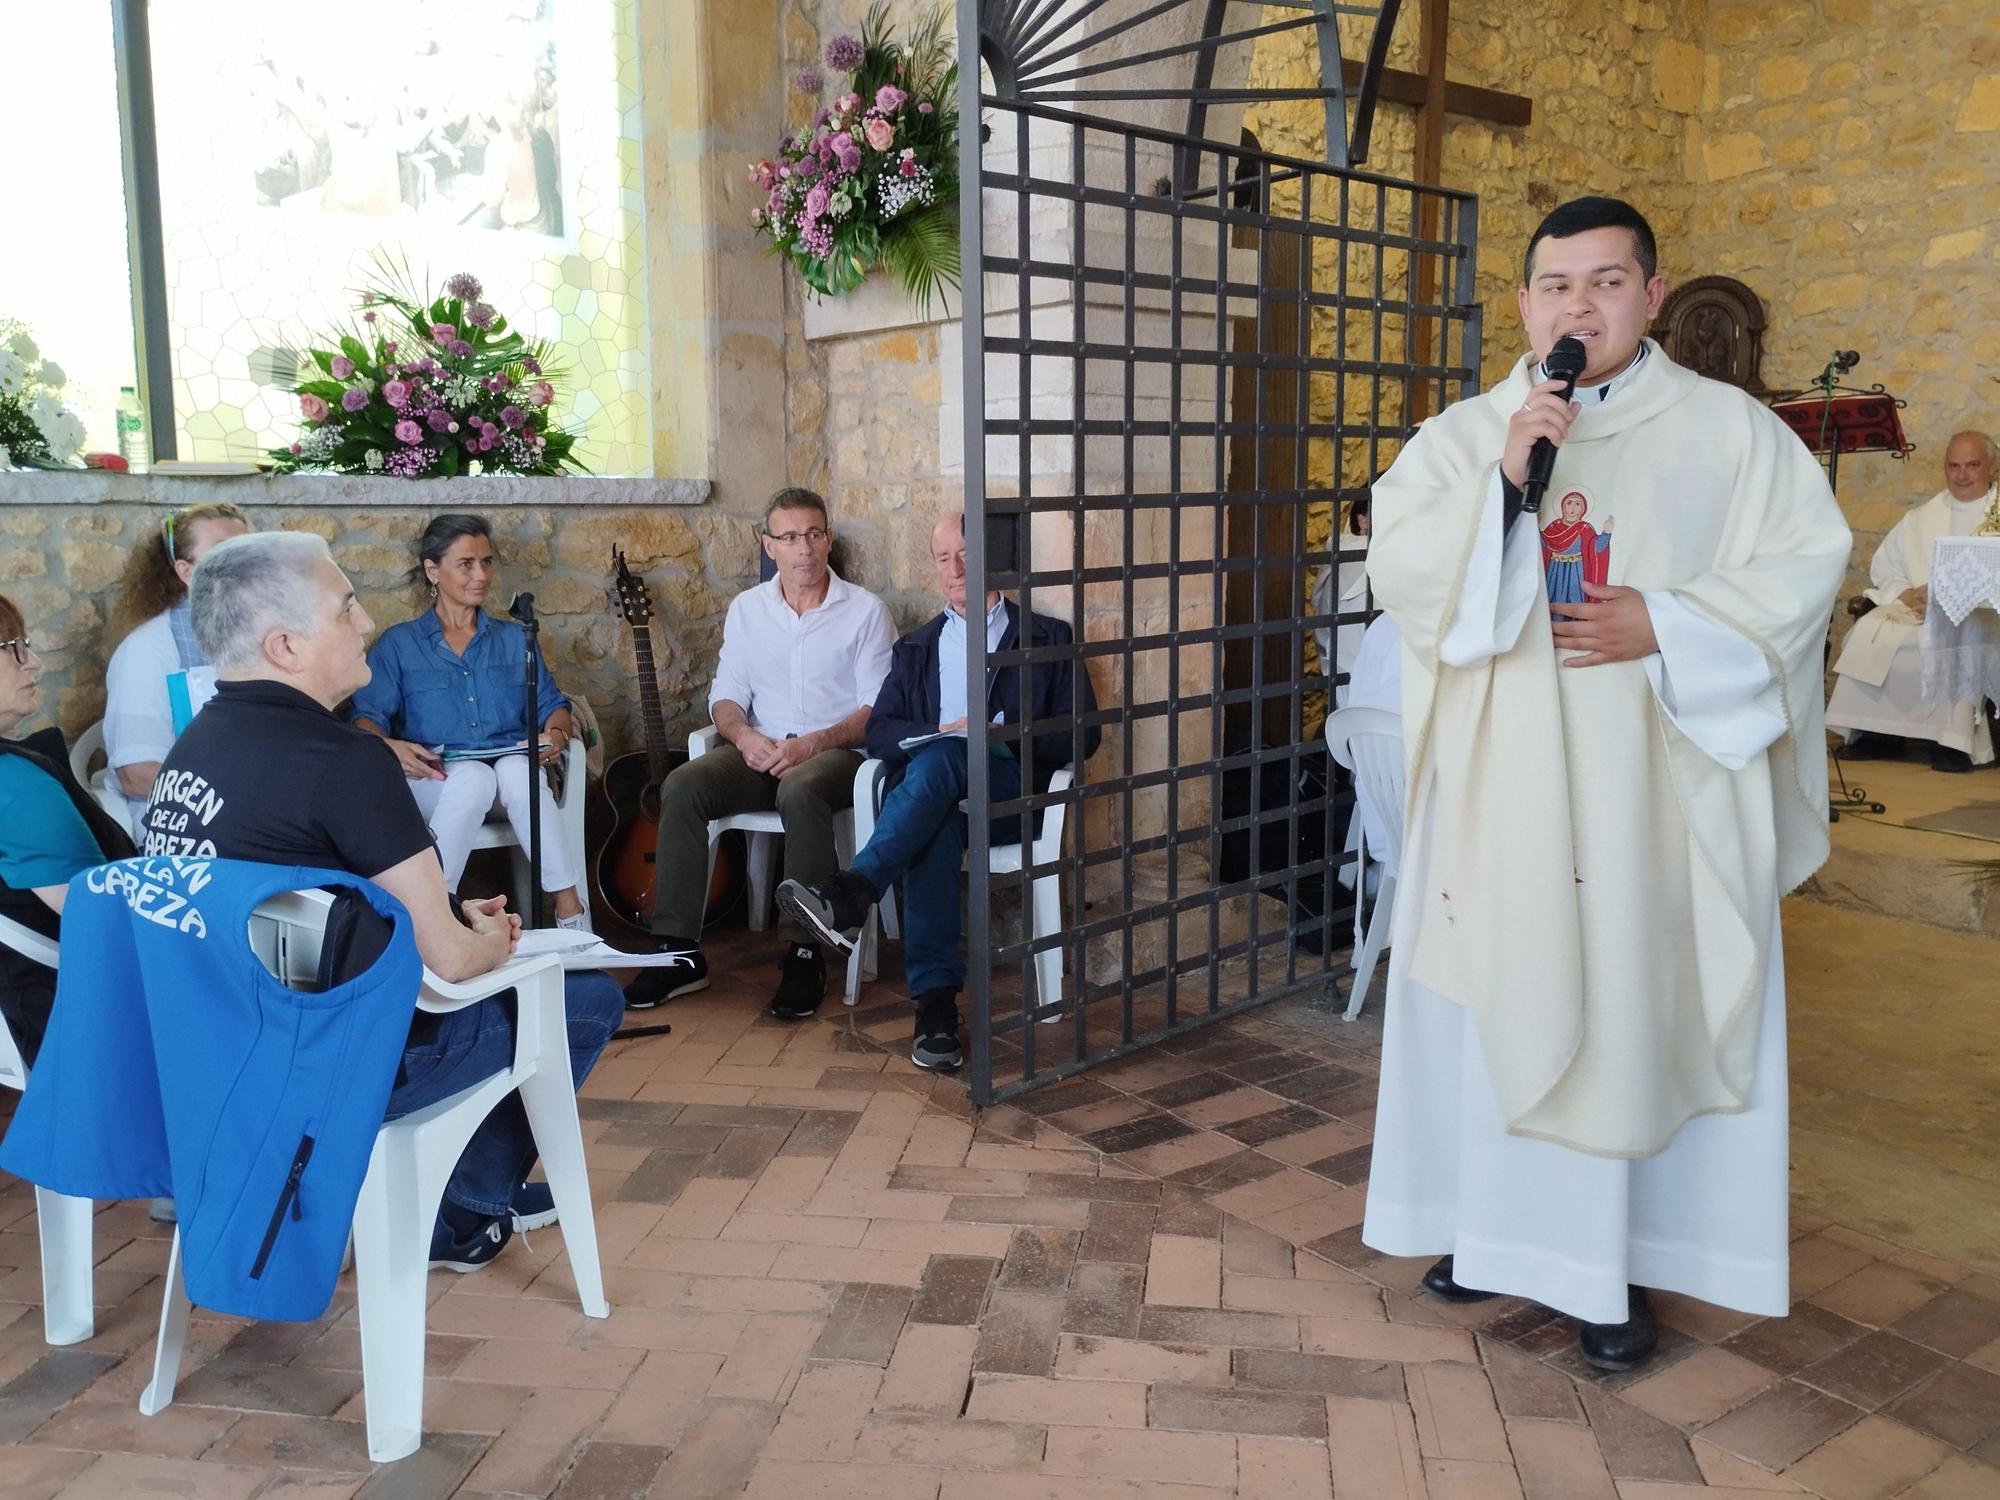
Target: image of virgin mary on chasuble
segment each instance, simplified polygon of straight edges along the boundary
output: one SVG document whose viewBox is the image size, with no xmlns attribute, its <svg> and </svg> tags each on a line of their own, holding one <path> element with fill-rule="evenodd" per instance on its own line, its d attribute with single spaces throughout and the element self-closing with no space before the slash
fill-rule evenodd
<svg viewBox="0 0 2000 1500">
<path fill-rule="evenodd" d="M 1600 530 L 1585 520 L 1592 508 L 1592 497 L 1585 488 L 1572 487 L 1565 490 L 1558 506 L 1559 518 L 1552 518 L 1540 533 L 1548 600 L 1552 603 L 1589 603 L 1583 584 L 1607 585 L 1613 520 L 1607 515 Z"/>
</svg>

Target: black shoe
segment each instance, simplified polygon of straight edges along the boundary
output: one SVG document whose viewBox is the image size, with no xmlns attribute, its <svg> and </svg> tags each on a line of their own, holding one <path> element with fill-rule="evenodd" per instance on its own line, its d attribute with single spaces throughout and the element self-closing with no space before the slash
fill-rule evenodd
<svg viewBox="0 0 2000 1500">
<path fill-rule="evenodd" d="M 865 879 L 851 871 L 839 871 L 828 881 L 808 885 L 792 879 L 781 882 L 775 896 L 780 909 L 808 925 L 827 941 L 848 951 L 854 949 L 870 908 L 881 898 Z"/>
<path fill-rule="evenodd" d="M 672 955 L 672 962 L 641 969 L 625 990 L 625 1001 L 627 1009 L 640 1010 L 655 1008 L 680 996 L 707 988 L 710 981 L 705 957 L 698 945 L 670 938 L 663 939 L 659 953 Z"/>
<path fill-rule="evenodd" d="M 1628 1291 L 1628 1320 L 1615 1324 L 1581 1323 L 1579 1334 L 1580 1349 L 1586 1361 L 1597 1369 L 1617 1373 L 1637 1369 L 1654 1355 L 1658 1342 L 1658 1329 L 1646 1289 L 1633 1285 Z"/>
<path fill-rule="evenodd" d="M 480 1270 L 498 1255 L 513 1235 L 512 1226 L 503 1218 L 488 1219 L 461 1237 L 455 1235 L 445 1216 L 441 1214 L 434 1228 L 429 1264 L 430 1269 L 445 1269 L 464 1274 Z"/>
<path fill-rule="evenodd" d="M 540 1229 L 557 1223 L 559 1216 L 554 1202 L 552 1190 L 546 1182 L 527 1182 L 520 1185 L 512 1195 L 510 1223 L 513 1231 L 519 1233 Z"/>
<path fill-rule="evenodd" d="M 939 990 L 916 996 L 916 1020 L 911 1059 L 916 1066 L 932 1071 L 953 1072 L 963 1065 L 963 1056 L 958 1034 L 958 1016 L 955 990 Z"/>
<path fill-rule="evenodd" d="M 1459 1303 L 1473 1303 L 1491 1299 L 1499 1293 L 1466 1287 L 1456 1282 L 1453 1277 L 1454 1257 L 1446 1254 L 1425 1272 L 1420 1284 L 1434 1295 L 1448 1301 Z"/>
<path fill-rule="evenodd" d="M 1969 773 L 1973 768 L 1969 753 L 1941 745 L 1934 745 L 1930 753 L 1930 768 L 1936 771 L 1952 773 Z"/>
<path fill-rule="evenodd" d="M 815 1015 L 823 1000 L 826 981 L 826 968 L 820 949 L 813 944 L 796 944 L 780 959 L 781 975 L 769 1012 L 774 1017 L 790 1020 L 804 1019 Z"/>
<path fill-rule="evenodd" d="M 1840 759 L 1852 761 L 1873 760 L 1900 760 L 1906 756 L 1907 744 L 1905 737 L 1867 731 L 1857 731 L 1852 740 L 1835 752 Z"/>
</svg>

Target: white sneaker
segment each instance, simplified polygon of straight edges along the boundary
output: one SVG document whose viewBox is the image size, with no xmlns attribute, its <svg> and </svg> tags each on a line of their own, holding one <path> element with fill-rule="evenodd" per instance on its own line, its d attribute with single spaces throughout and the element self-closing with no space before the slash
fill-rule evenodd
<svg viewBox="0 0 2000 1500">
<path fill-rule="evenodd" d="M 595 932 L 590 923 L 588 911 L 581 911 L 570 917 L 559 917 L 555 919 L 555 926 L 560 929 L 588 932 Z"/>
</svg>

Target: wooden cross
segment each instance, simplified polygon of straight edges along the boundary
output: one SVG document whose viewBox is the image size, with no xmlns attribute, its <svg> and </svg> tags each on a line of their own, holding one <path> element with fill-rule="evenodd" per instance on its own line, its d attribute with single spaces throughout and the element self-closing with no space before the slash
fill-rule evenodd
<svg viewBox="0 0 2000 1500">
<path fill-rule="evenodd" d="M 1526 97 L 1449 81 L 1447 74 L 1447 41 L 1450 0 L 1421 0 L 1420 49 L 1424 69 L 1421 74 L 1385 68 L 1378 98 L 1417 106 L 1414 180 L 1421 184 L 1439 186 L 1446 115 L 1455 115 L 1523 128 L 1532 120 L 1532 101 Z M 1418 318 L 1410 329 L 1408 357 L 1412 363 L 1428 363 L 1433 343 L 1433 319 Z M 1429 304 L 1438 295 L 1435 257 L 1421 257 L 1417 270 L 1416 301 Z M 1438 233 L 1439 200 L 1427 195 L 1420 200 L 1417 237 L 1433 240 Z M 1413 424 L 1430 414 L 1430 386 L 1420 381 L 1411 387 L 1408 411 Z M 1352 62 L 1348 85 L 1358 86 L 1360 64 Z"/>
</svg>

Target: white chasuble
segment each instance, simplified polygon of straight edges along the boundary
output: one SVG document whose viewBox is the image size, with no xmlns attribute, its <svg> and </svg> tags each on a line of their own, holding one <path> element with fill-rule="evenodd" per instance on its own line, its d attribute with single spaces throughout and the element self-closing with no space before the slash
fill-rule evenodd
<svg viewBox="0 0 2000 1500">
<path fill-rule="evenodd" d="M 1945 489 L 1911 510 L 1885 536 L 1870 562 L 1870 586 L 1865 594 L 1878 606 L 1853 624 L 1834 667 L 1838 679 L 1826 713 L 1829 728 L 1916 737 L 1968 753 L 1976 765 L 1991 761 L 1995 756 L 1984 714 L 1976 704 L 1925 700 L 1922 686 L 1921 621 L 1900 597 L 1906 590 L 1927 585 L 1934 546 L 1939 537 L 1971 535 L 1977 531 L 1993 499 L 1993 490 L 1970 502 L 1955 501 Z"/>
<path fill-rule="evenodd" d="M 1496 457 L 1530 382 L 1525 359 L 1501 386 L 1428 422 L 1375 488 L 1374 589 L 1406 637 L 1404 710 L 1410 801 L 1391 966 L 1381 1105 L 1364 1238 L 1389 1254 L 1457 1253 L 1461 1281 L 1527 1295 L 1598 1322 L 1622 1320 L 1627 1279 L 1770 1312 L 1784 1310 L 1785 1118 L 1779 896 L 1815 869 L 1827 850 L 1819 646 L 1850 541 L 1817 464 L 1781 423 L 1743 393 L 1682 371 L 1654 346 L 1606 401 L 1583 401 L 1542 514 L 1500 535 Z M 1558 665 L 1547 604 L 1604 581 L 1644 591 L 1662 652 L 1644 661 L 1573 670 Z"/>
</svg>

